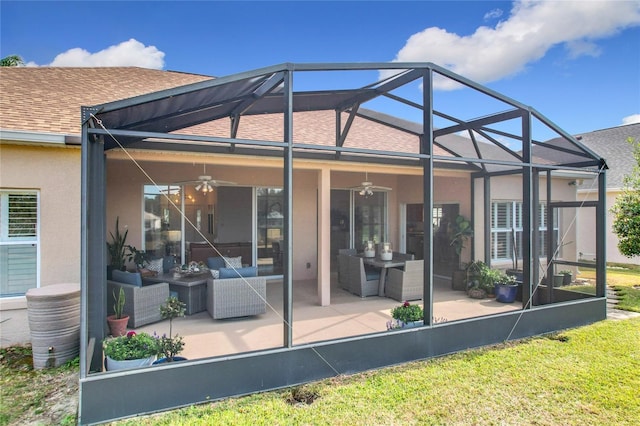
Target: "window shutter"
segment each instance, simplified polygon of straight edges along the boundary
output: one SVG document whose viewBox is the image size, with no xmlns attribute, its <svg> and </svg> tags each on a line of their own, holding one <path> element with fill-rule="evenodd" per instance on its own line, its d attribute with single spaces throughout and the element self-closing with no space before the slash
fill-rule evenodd
<svg viewBox="0 0 640 426">
<path fill-rule="evenodd" d="M 37 194 L 8 194 L 8 217 L 7 238 L 35 238 L 37 235 Z"/>
</svg>

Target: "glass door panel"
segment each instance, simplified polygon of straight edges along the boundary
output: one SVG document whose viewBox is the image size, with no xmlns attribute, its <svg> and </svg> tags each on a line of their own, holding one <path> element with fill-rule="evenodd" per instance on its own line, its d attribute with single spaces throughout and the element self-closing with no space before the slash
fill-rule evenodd
<svg viewBox="0 0 640 426">
<path fill-rule="evenodd" d="M 170 185 L 164 186 L 144 185 L 144 250 L 156 257 L 161 257 L 167 255 L 173 255 L 180 264 L 182 260 L 181 246 L 182 232 L 182 217 L 181 213 L 182 203 L 180 195 L 180 186 Z"/>
</svg>

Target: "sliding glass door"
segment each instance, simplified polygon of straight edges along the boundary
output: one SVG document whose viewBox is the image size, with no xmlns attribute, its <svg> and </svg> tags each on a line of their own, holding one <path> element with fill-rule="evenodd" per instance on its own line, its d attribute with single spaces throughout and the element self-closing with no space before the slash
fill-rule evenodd
<svg viewBox="0 0 640 426">
<path fill-rule="evenodd" d="M 368 241 L 373 241 L 377 243 L 388 241 L 388 228 L 387 201 L 386 192 L 375 192 L 367 197 L 360 195 L 356 190 L 331 190 L 331 258 L 334 265 L 339 249 L 352 248 L 362 252 L 363 245 Z"/>
</svg>

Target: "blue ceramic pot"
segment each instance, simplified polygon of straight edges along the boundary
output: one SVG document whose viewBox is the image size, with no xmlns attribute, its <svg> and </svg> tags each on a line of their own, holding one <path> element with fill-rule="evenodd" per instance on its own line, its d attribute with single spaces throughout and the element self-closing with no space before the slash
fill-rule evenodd
<svg viewBox="0 0 640 426">
<path fill-rule="evenodd" d="M 153 365 L 168 363 L 167 358 L 161 358 L 153 362 Z M 187 360 L 187 358 L 179 356 L 174 356 L 173 358 L 173 362 L 183 361 Z"/>
<path fill-rule="evenodd" d="M 514 302 L 517 294 L 518 285 L 510 285 L 496 284 L 494 287 L 494 292 L 496 297 L 496 301 L 504 303 L 510 303 Z"/>
</svg>

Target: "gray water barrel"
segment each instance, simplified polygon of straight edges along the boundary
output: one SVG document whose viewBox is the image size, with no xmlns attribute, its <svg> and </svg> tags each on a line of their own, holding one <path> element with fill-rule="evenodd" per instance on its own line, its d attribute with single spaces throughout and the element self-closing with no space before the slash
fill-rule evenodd
<svg viewBox="0 0 640 426">
<path fill-rule="evenodd" d="M 76 283 L 64 283 L 29 289 L 26 294 L 30 332 L 32 345 L 34 369 L 41 369 L 47 367 L 57 367 L 79 355 L 80 333 L 80 285 Z"/>
</svg>

